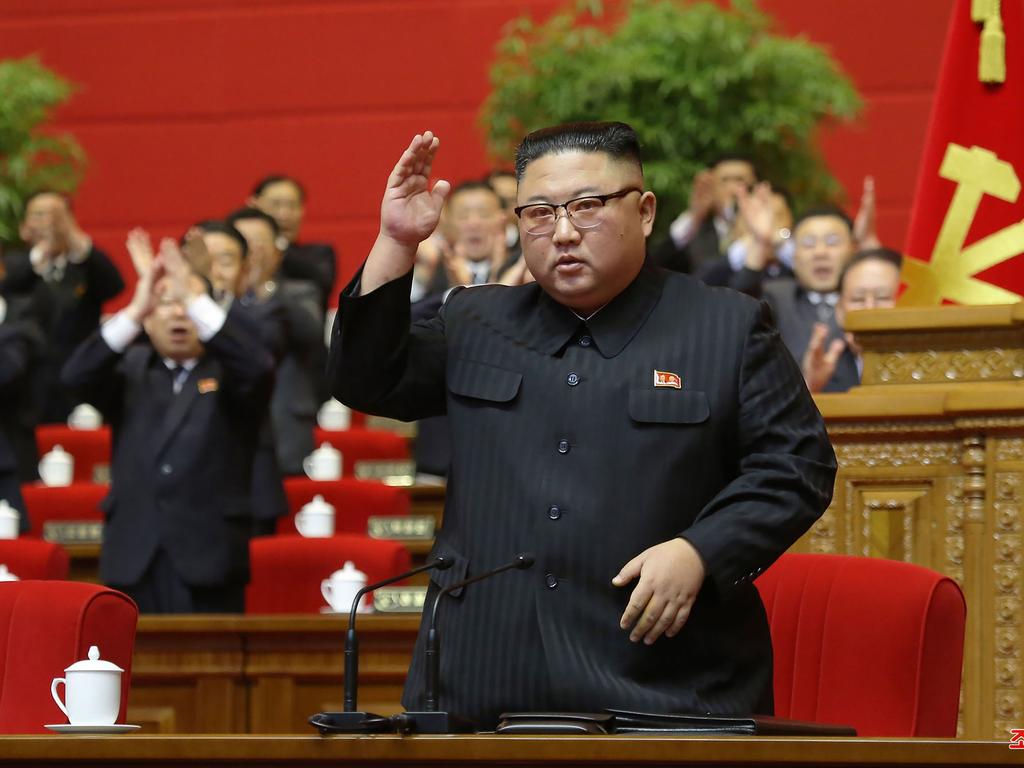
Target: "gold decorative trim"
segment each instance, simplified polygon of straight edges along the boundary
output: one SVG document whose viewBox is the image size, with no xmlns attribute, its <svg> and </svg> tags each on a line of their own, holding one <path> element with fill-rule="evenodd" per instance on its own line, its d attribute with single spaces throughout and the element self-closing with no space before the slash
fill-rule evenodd
<svg viewBox="0 0 1024 768">
<path fill-rule="evenodd" d="M 905 467 L 958 465 L 960 459 L 958 445 L 953 442 L 930 442 L 911 441 L 882 444 L 872 443 L 839 443 L 834 446 L 840 467 L 846 468 Z"/>
</svg>

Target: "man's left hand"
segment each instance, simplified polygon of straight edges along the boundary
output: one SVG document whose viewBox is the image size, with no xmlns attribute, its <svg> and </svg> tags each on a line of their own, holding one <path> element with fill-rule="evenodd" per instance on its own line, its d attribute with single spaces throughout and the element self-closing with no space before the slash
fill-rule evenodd
<svg viewBox="0 0 1024 768">
<path fill-rule="evenodd" d="M 613 585 L 621 587 L 640 577 L 620 621 L 620 628 L 630 630 L 630 640 L 650 645 L 663 634 L 668 637 L 674 637 L 684 625 L 703 582 L 705 574 L 704 564 L 697 550 L 685 539 L 676 538 L 649 548 L 628 562 L 612 581 Z"/>
</svg>

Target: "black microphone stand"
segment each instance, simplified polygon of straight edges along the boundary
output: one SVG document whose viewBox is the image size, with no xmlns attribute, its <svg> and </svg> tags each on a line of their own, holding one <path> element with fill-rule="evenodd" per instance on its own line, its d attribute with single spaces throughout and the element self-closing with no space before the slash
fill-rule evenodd
<svg viewBox="0 0 1024 768">
<path fill-rule="evenodd" d="M 400 733 L 444 734 L 449 733 L 471 732 L 476 730 L 475 724 L 456 715 L 437 710 L 440 672 L 440 646 L 436 623 L 439 607 L 444 596 L 458 589 L 512 569 L 527 569 L 533 565 L 535 559 L 529 554 L 521 553 L 510 562 L 489 571 L 442 588 L 433 602 L 426 641 L 425 658 L 425 699 L 423 711 L 405 712 L 391 718 Z"/>
<path fill-rule="evenodd" d="M 344 700 L 342 712 L 322 712 L 309 717 L 309 723 L 318 729 L 323 736 L 329 733 L 369 733 L 389 731 L 393 727 L 388 717 L 357 710 L 357 697 L 359 648 L 355 625 L 358 606 L 363 596 L 379 588 L 432 569 L 445 570 L 452 566 L 453 560 L 441 555 L 430 562 L 407 572 L 363 587 L 356 594 L 351 605 L 345 641 L 344 660 Z"/>
</svg>

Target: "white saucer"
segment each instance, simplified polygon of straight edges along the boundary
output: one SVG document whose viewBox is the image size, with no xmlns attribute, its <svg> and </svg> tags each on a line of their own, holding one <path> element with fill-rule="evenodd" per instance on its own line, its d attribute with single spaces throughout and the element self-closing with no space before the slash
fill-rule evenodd
<svg viewBox="0 0 1024 768">
<path fill-rule="evenodd" d="M 43 726 L 49 730 L 60 733 L 97 734 L 106 734 L 121 733 L 133 731 L 140 729 L 141 725 L 131 724 L 89 725 L 75 725 L 64 723 L 66 724 L 48 724 Z"/>
</svg>

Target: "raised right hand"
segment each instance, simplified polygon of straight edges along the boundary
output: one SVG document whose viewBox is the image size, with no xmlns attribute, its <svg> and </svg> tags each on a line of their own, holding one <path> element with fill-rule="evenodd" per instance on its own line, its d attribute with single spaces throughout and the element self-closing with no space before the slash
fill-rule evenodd
<svg viewBox="0 0 1024 768">
<path fill-rule="evenodd" d="M 437 226 L 450 186 L 449 182 L 442 180 L 437 181 L 431 190 L 428 186 L 431 166 L 439 145 L 439 139 L 429 131 L 415 136 L 403 154 L 389 177 L 381 206 L 381 234 L 402 245 L 415 247 L 429 236 Z"/>
</svg>

